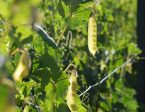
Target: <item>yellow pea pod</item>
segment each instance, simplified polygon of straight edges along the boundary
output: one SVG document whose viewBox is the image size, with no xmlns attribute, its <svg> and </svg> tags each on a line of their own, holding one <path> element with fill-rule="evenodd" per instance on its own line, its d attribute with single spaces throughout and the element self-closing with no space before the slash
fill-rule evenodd
<svg viewBox="0 0 145 112">
<path fill-rule="evenodd" d="M 98 51 L 97 46 L 97 26 L 96 19 L 94 15 L 91 15 L 89 19 L 88 26 L 88 48 L 90 52 L 93 56 L 95 56 L 97 49 Z"/>
<path fill-rule="evenodd" d="M 22 50 L 22 54 L 19 61 L 16 69 L 13 75 L 14 80 L 17 82 L 21 81 L 22 79 L 28 76 L 31 65 L 31 60 L 30 55 L 28 51 L 29 50 L 24 49 L 26 50 Z"/>
<path fill-rule="evenodd" d="M 76 70 L 73 70 L 73 71 L 69 79 L 69 82 L 70 84 L 68 88 L 67 94 L 67 98 L 66 98 L 67 100 L 67 104 L 71 112 L 78 112 L 78 108 L 76 102 L 76 98 L 77 92 L 76 94 L 77 86 L 77 77 Z"/>
</svg>

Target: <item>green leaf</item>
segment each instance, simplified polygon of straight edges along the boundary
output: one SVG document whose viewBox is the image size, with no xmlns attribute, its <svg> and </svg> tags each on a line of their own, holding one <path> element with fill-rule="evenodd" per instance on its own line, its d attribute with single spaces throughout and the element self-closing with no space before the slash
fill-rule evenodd
<svg viewBox="0 0 145 112">
<path fill-rule="evenodd" d="M 62 1 L 60 0 L 59 1 L 57 8 L 60 15 L 64 18 L 65 16 L 65 12 L 64 8 L 62 4 Z"/>
<path fill-rule="evenodd" d="M 133 55 L 137 54 L 141 53 L 141 52 L 135 43 L 132 43 L 128 44 L 128 54 L 130 55 L 135 54 Z"/>
<path fill-rule="evenodd" d="M 57 110 L 57 112 L 69 112 L 68 108 L 66 104 L 61 103 L 58 107 Z M 83 111 L 82 110 L 82 112 L 83 112 Z"/>
<path fill-rule="evenodd" d="M 21 41 L 21 45 L 24 45 L 28 43 L 31 43 L 32 39 L 33 41 L 33 36 L 31 35 Z"/>
<path fill-rule="evenodd" d="M 36 77 L 39 77 L 37 79 L 39 80 L 41 84 L 41 88 L 44 89 L 47 84 L 49 83 L 50 79 L 51 76 L 49 75 L 52 75 L 49 69 L 50 68 L 44 67 L 42 68 L 38 68 L 40 69 L 36 68 L 38 69 L 34 71 L 33 75 Z"/>
<path fill-rule="evenodd" d="M 4 86 L 5 85 L 0 85 L 0 112 L 2 112 L 5 107 L 7 103 L 8 97 L 8 91 L 9 93 L 8 87 Z"/>
<path fill-rule="evenodd" d="M 81 102 L 80 98 L 77 94 L 76 99 L 76 103 L 78 108 L 78 112 L 87 112 L 87 110 L 84 106 L 83 108 L 82 101 Z"/>
<path fill-rule="evenodd" d="M 49 55 L 46 51 L 45 54 L 43 54 L 40 58 L 39 64 L 39 68 L 42 68 L 47 67 L 50 71 L 51 72 L 47 72 L 50 73 L 50 76 L 53 81 L 56 81 L 60 76 L 59 72 L 60 70 L 56 60 L 55 61 L 54 55 L 51 54 L 51 50 L 50 49 L 50 53 Z"/>
<path fill-rule="evenodd" d="M 67 3 L 67 6 L 70 6 L 71 11 L 70 9 L 71 13 L 74 12 L 75 12 L 79 5 L 80 2 L 81 4 L 81 0 L 63 0 L 66 5 Z"/>
<path fill-rule="evenodd" d="M 56 86 L 57 90 L 56 88 L 56 93 L 57 103 L 59 104 L 63 103 L 65 98 L 66 94 L 69 84 L 67 75 L 64 73 L 62 73 L 60 79 L 59 77 L 57 84 L 56 82 Z"/>
</svg>

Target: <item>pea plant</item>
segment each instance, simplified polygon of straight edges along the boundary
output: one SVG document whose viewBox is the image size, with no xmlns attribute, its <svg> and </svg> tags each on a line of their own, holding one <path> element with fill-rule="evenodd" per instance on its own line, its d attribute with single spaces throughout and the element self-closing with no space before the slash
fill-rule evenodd
<svg viewBox="0 0 145 112">
<path fill-rule="evenodd" d="M 0 0 L 0 112 L 137 112 L 138 104 L 135 98 L 136 92 L 134 88 L 135 84 L 136 72 L 133 68 L 133 63 L 139 59 L 137 54 L 141 53 L 136 44 L 136 1 L 130 0 L 74 0 Z"/>
</svg>

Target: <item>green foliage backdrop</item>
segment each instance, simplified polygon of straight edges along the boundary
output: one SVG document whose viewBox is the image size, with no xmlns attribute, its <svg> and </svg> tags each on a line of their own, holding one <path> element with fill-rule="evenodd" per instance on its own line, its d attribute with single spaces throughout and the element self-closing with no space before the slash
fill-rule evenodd
<svg viewBox="0 0 145 112">
<path fill-rule="evenodd" d="M 66 94 L 69 83 L 69 70 L 65 71 L 65 70 L 70 64 L 74 64 L 77 68 L 78 74 L 78 81 L 77 94 L 80 94 L 90 86 L 100 81 L 104 77 L 126 61 L 131 58 L 136 57 L 139 51 L 136 45 L 136 0 L 68 0 L 0 0 L 0 85 L 0 112 L 5 106 L 16 105 L 17 112 L 69 112 L 66 102 Z M 79 106 L 79 111 L 82 112 L 137 112 L 138 105 L 136 100 L 134 97 L 136 93 L 134 89 L 136 73 L 132 68 L 132 63 L 128 63 L 127 66 L 122 68 L 115 73 L 104 82 L 98 86 L 95 87 L 82 96 L 77 98 L 76 102 Z M 15 70 L 21 55 L 19 52 L 13 53 L 18 49 L 22 49 L 27 47 L 31 56 L 32 64 L 31 70 L 29 76 L 27 77 L 21 82 L 14 83 L 12 76 Z M 95 4 L 97 26 L 97 46 L 99 50 L 94 57 L 89 53 L 87 45 L 87 28 L 89 17 L 92 11 L 90 7 Z M 57 46 L 54 47 L 54 43 L 44 37 L 34 28 L 34 24 L 41 26 L 54 40 Z M 15 90 L 15 104 L 7 103 L 11 87 L 9 83 L 14 84 Z M 4 78 L 8 80 L 8 84 L 1 83 Z"/>
</svg>

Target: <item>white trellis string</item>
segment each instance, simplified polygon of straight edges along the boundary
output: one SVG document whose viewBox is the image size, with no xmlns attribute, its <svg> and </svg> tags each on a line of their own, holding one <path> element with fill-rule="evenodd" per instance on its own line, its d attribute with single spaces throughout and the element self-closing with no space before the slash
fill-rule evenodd
<svg viewBox="0 0 145 112">
<path fill-rule="evenodd" d="M 85 94 L 91 89 L 101 84 L 106 80 L 109 78 L 107 77 L 110 77 L 112 75 L 117 71 L 125 66 L 133 60 L 131 59 L 130 59 L 125 62 L 125 63 L 118 67 L 114 69 L 111 73 L 106 76 L 100 81 L 94 84 L 95 85 L 90 85 L 86 90 L 79 95 L 79 97 Z"/>
</svg>

